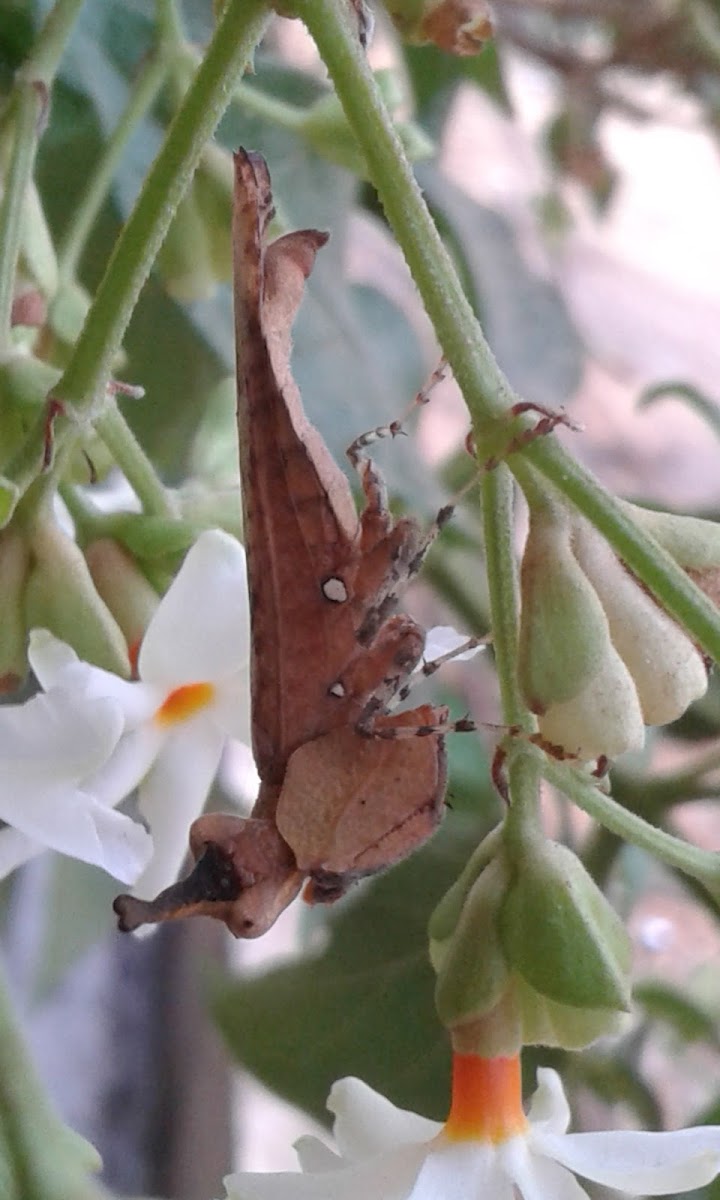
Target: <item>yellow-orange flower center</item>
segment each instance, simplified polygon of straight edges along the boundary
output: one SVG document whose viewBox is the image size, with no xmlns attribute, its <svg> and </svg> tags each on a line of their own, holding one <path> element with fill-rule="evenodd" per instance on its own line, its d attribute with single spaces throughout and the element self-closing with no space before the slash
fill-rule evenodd
<svg viewBox="0 0 720 1200">
<path fill-rule="evenodd" d="M 155 718 L 160 724 L 167 725 L 176 724 L 187 720 L 213 700 L 215 692 L 214 685 L 205 682 L 182 685 L 170 692 L 163 703 L 155 713 Z"/>
<path fill-rule="evenodd" d="M 451 1110 L 443 1131 L 444 1136 L 452 1141 L 475 1140 L 498 1143 L 526 1132 L 527 1122 L 522 1105 L 521 1073 L 519 1056 L 488 1059 L 471 1054 L 457 1054 L 453 1055 L 452 1096 Z"/>
</svg>

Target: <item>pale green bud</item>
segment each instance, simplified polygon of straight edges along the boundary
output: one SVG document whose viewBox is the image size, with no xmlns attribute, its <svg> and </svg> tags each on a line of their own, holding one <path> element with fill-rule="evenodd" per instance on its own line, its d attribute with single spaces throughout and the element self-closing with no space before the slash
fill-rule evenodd
<svg viewBox="0 0 720 1200">
<path fill-rule="evenodd" d="M 715 604 L 720 605 L 720 523 L 690 516 L 683 516 L 649 510 L 626 502 L 623 506 L 636 523 L 654 537 L 710 598 Z"/>
<path fill-rule="evenodd" d="M 127 677 L 130 669 L 127 647 L 121 629 L 95 589 L 86 561 L 76 543 L 51 521 L 42 521 L 30 533 L 31 565 L 25 595 L 25 623 L 27 629 L 45 628 L 72 646 L 81 659 Z"/>
<path fill-rule="evenodd" d="M 559 703 L 551 703 L 538 718 L 539 731 L 547 742 L 560 746 L 583 762 L 606 756 L 612 758 L 629 751 L 641 749 L 644 743 L 644 724 L 638 695 L 633 681 L 625 665 L 609 640 L 598 671 L 573 698 Z M 546 646 L 547 653 L 552 654 L 552 642 Z"/>
<path fill-rule="evenodd" d="M 643 746 L 645 724 L 663 724 L 678 718 L 707 688 L 707 674 L 702 657 L 688 636 L 626 569 L 600 534 L 586 520 L 555 505 L 533 506 L 521 574 L 522 607 L 519 646 L 519 681 L 529 707 L 537 714 L 541 736 L 583 760 L 620 754 Z"/>
<path fill-rule="evenodd" d="M 100 538 L 85 546 L 84 554 L 94 584 L 98 593 L 119 625 L 132 656 L 137 650 L 149 623 L 159 603 L 159 597 L 131 557 L 117 542 L 110 538 Z"/>
<path fill-rule="evenodd" d="M 572 527 L 569 517 L 562 509 L 531 509 L 528 535 L 522 559 L 521 574 L 522 607 L 519 640 L 519 679 L 528 705 L 534 713 L 544 713 L 550 705 L 573 699 L 600 673 L 610 650 L 610 637 L 608 623 L 598 596 L 574 556 L 571 545 Z"/>
<path fill-rule="evenodd" d="M 642 709 L 643 719 L 646 725 L 666 724 L 680 716 L 694 700 L 703 695 L 707 689 L 708 675 L 702 656 L 690 638 L 681 628 L 638 583 L 613 552 L 606 541 L 587 523 L 578 520 L 576 524 L 575 551 L 580 564 L 597 591 L 608 619 L 612 641 L 632 677 Z"/>
</svg>

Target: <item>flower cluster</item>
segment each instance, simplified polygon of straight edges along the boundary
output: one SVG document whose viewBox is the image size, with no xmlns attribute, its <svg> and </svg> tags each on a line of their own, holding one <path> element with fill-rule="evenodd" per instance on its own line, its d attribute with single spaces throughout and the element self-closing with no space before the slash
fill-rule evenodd
<svg viewBox="0 0 720 1200">
<path fill-rule="evenodd" d="M 9 827 L 0 832 L 0 876 L 47 847 L 103 867 L 142 896 L 151 896 L 175 879 L 186 850 L 188 825 L 200 814 L 228 738 L 249 742 L 249 618 L 244 548 L 234 539 L 218 530 L 201 533 L 150 621 L 139 650 L 136 679 L 129 680 L 80 660 L 72 648 L 43 629 L 31 634 L 29 658 L 43 692 L 23 705 L 0 708 L 0 749 L 5 768 L 0 779 L 0 815 Z M 139 813 L 151 831 L 115 807 L 137 787 Z"/>
<path fill-rule="evenodd" d="M 295 1145 L 303 1175 L 239 1173 L 226 1179 L 227 1200 L 366 1200 L 515 1200 L 589 1200 L 575 1176 L 635 1195 L 662 1195 L 703 1186 L 720 1172 L 720 1126 L 690 1129 L 669 1133 L 625 1132 L 567 1133 L 571 1115 L 558 1074 L 546 1068 L 538 1072 L 538 1086 L 525 1117 L 521 1102 L 519 1058 L 485 1059 L 471 1055 L 454 1056 L 452 1108 L 444 1125 L 398 1108 L 357 1079 L 349 1078 L 334 1084 L 327 1104 L 333 1115 L 337 1153 L 314 1137 L 304 1137 Z"/>
<path fill-rule="evenodd" d="M 602 536 L 584 518 L 550 502 L 531 509 L 530 526 L 522 563 L 522 613 L 520 633 L 520 680 L 528 706 L 537 714 L 541 734 L 550 742 L 561 745 L 582 760 L 615 756 L 643 746 L 645 725 L 664 725 L 678 718 L 706 690 L 708 676 L 704 659 L 692 640 L 631 575 Z M 694 521 L 693 526 L 704 526 L 704 546 L 710 536 L 717 562 L 716 528 L 710 522 Z M 679 523 L 674 542 L 681 540 L 689 519 L 665 517 L 672 530 Z"/>
</svg>

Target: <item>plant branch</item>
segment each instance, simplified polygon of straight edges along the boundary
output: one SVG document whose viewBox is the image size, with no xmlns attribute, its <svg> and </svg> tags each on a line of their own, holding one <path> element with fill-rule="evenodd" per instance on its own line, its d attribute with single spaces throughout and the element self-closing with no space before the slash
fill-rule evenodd
<svg viewBox="0 0 720 1200">
<path fill-rule="evenodd" d="M 229 0 L 202 62 L 167 133 L 164 143 L 146 178 L 139 197 L 119 237 L 77 343 L 63 375 L 56 388 L 55 395 L 81 409 L 87 409 L 109 379 L 111 362 L 119 347 L 139 295 L 179 203 L 192 178 L 206 141 L 211 137 L 229 101 L 233 83 L 244 72 L 265 29 L 269 14 L 265 0 Z"/>
<path fill-rule="evenodd" d="M 581 770 L 552 759 L 537 747 L 523 747 L 523 753 L 542 756 L 541 772 L 545 778 L 606 829 L 624 840 L 639 847 L 667 864 L 692 877 L 703 885 L 716 902 L 720 902 L 720 857 L 715 853 L 702 850 L 650 824 L 600 791 Z"/>
<path fill-rule="evenodd" d="M 161 45 L 145 62 L 135 83 L 127 106 L 106 144 L 65 232 L 59 252 L 59 266 L 61 277 L 66 281 L 74 278 L 89 235 L 112 184 L 116 168 L 130 136 L 152 105 L 167 74 L 167 58 Z"/>
<path fill-rule="evenodd" d="M 389 222 L 402 249 L 445 354 L 461 388 L 470 411 L 478 446 L 485 442 L 489 432 L 496 443 L 499 423 L 505 426 L 517 398 L 492 355 L 410 169 L 354 29 L 345 0 L 294 0 L 293 9 L 306 23 L 331 76 L 347 118 L 367 162 L 371 180 L 377 190 Z M 636 528 L 618 503 L 549 436 L 537 439 L 510 458 L 509 464 L 521 485 L 528 477 L 529 463 L 561 492 L 600 530 L 627 565 L 666 608 L 714 659 L 720 660 L 720 613 L 654 540 Z"/>
</svg>

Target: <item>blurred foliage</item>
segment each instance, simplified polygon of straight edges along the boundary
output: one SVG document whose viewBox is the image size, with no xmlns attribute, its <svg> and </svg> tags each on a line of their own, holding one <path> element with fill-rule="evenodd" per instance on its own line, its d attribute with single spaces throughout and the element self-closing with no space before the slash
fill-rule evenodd
<svg viewBox="0 0 720 1200">
<path fill-rule="evenodd" d="M 251 979 L 215 981 L 213 1009 L 232 1052 L 270 1086 L 322 1118 L 329 1084 L 339 1075 L 358 1072 L 397 1103 L 442 1117 L 447 1095 L 448 1048 L 432 1010 L 432 975 L 425 952 L 427 915 L 499 812 L 478 738 L 455 738 L 451 747 L 450 813 L 433 844 L 380 879 L 368 881 L 338 906 L 311 912 L 305 922 L 307 956 Z M 453 59 L 430 47 L 396 47 L 398 64 L 409 82 L 417 119 L 439 147 L 460 88 L 473 85 L 508 113 L 512 107 L 502 74 L 503 52 L 511 46 L 550 68 L 559 86 L 558 114 L 546 137 L 546 149 L 556 173 L 574 176 L 603 204 L 614 186 L 596 138 L 601 116 L 614 109 L 645 115 L 620 68 L 638 77 L 670 76 L 700 103 L 715 134 L 720 117 L 720 4 L 693 0 L 495 0 L 499 42 L 474 59 Z M 358 216 L 385 231 L 372 190 L 273 119 L 235 98 L 217 134 L 220 146 L 261 148 L 270 165 L 281 225 L 329 228 L 332 239 L 319 258 L 294 333 L 294 369 L 310 416 L 339 461 L 356 434 L 400 415 L 435 363 L 421 351 L 414 321 L 381 286 L 348 284 L 344 263 Z M 128 420 L 167 482 L 180 486 L 195 472 L 207 487 L 235 482 L 234 401 L 227 382 L 234 365 L 231 291 L 221 285 L 210 298 L 182 305 L 168 296 L 157 274 L 145 288 L 124 342 L 123 377 L 145 386 L 147 399 L 122 402 Z M 572 401 L 584 365 L 583 347 L 556 286 L 533 271 L 506 220 L 447 182 L 434 158 L 416 172 L 501 365 L 524 397 L 556 407 Z M 155 44 L 153 7 L 144 0 L 86 0 L 63 63 L 38 157 L 37 176 L 51 229 L 60 244 L 97 158 L 128 103 L 139 66 Z M 109 926 L 106 881 L 88 880 L 89 868 L 63 862 L 54 878 L 40 991 L 54 987 L 70 959 Z M 82 259 L 81 281 L 92 294 L 106 266 L 110 250 L 162 139 L 166 109 L 161 100 L 132 134 Z M 425 577 L 468 627 L 485 630 L 484 580 L 479 579 L 477 501 L 433 550 Z M 602 1056 L 595 1052 L 576 1058 L 571 1079 L 609 1103 L 625 1103 L 639 1121 L 661 1123 L 660 1104 L 643 1073 L 642 1044 L 637 1025 L 630 1037 Z M 680 1044 L 701 1041 L 717 1049 L 719 1017 L 690 995 L 644 981 L 638 992 L 640 1030 L 670 1029 Z M 379 451 L 395 502 L 429 518 L 452 487 L 432 477 L 420 460 L 412 436 Z M 326 93 L 318 78 L 285 62 L 272 36 L 258 54 L 249 88 L 303 109 Z M 50 0 L 0 4 L 0 88 L 8 88 Z M 677 727 L 684 736 L 718 735 L 720 715 L 716 686 Z M 212 5 L 186 0 L 184 11 L 189 36 L 201 44 L 209 34 Z M 610 881 L 629 867 L 610 838 L 597 872 Z M 708 1200 L 720 1200 L 719 1184 L 704 1193 Z M 80 919 L 66 923 L 68 907 Z"/>
</svg>

